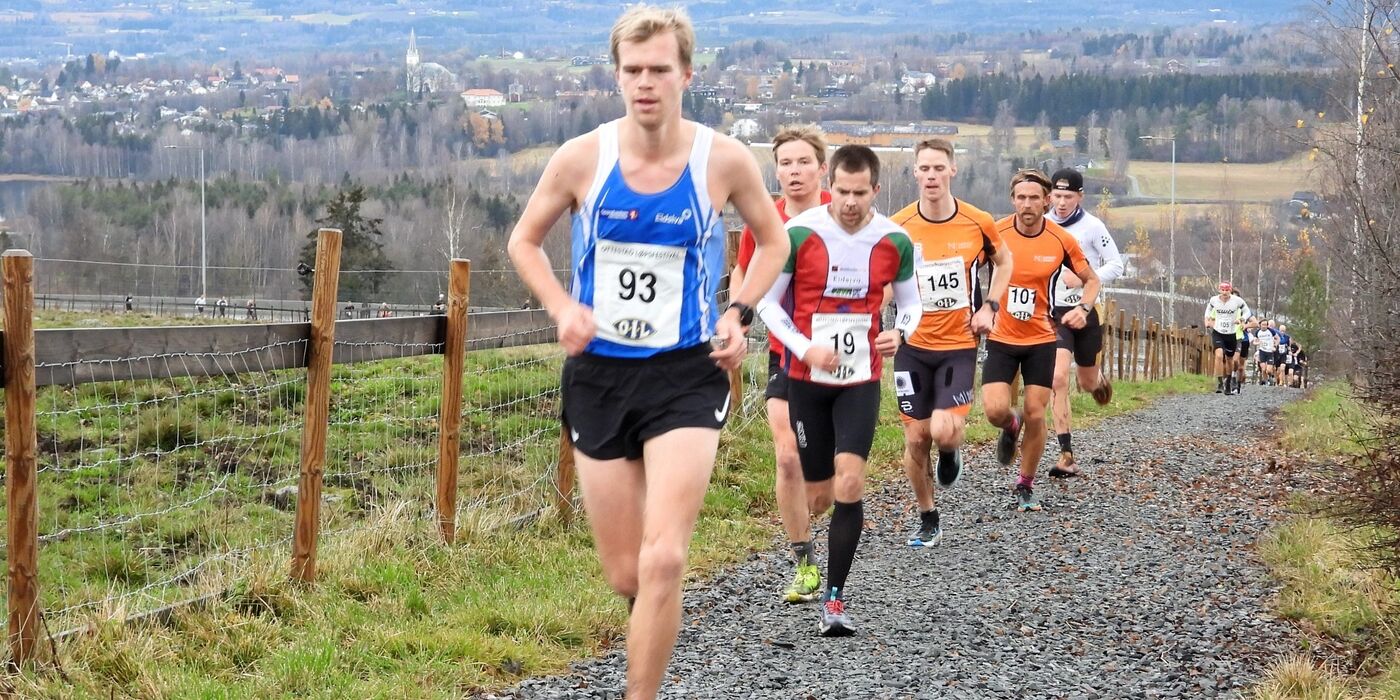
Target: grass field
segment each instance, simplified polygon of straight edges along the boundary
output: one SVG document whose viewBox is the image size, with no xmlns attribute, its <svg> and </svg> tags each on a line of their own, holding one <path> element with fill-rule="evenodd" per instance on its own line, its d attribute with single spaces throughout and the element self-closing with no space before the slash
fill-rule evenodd
<svg viewBox="0 0 1400 700">
<path fill-rule="evenodd" d="M 1260 552 L 1283 587 L 1276 604 L 1279 615 L 1296 623 L 1309 640 L 1303 652 L 1278 660 L 1253 694 L 1259 700 L 1369 700 L 1373 698 L 1400 698 L 1400 584 L 1375 568 L 1361 550 L 1369 533 L 1344 529 L 1324 518 L 1301 515 L 1274 529 L 1261 544 Z M 1307 398 L 1285 408 L 1282 424 L 1287 426 L 1280 439 L 1282 447 L 1315 461 L 1359 451 L 1358 438 L 1364 438 L 1364 414 L 1342 385 L 1334 383 L 1319 387 Z M 1301 501 L 1297 508 L 1304 512 L 1311 504 Z"/>
<path fill-rule="evenodd" d="M 1129 238 L 1118 237 L 1119 245 L 1124 247 L 1131 239 L 1131 233 L 1136 226 L 1141 224 L 1152 230 L 1167 230 L 1170 224 L 1170 207 L 1166 204 L 1111 207 L 1107 223 L 1112 231 L 1121 233 Z M 1178 204 L 1177 223 L 1180 227 L 1185 220 L 1192 218 L 1200 218 L 1223 214 L 1226 206 L 1217 204 Z M 1243 205 L 1242 214 L 1251 215 L 1257 220 L 1267 221 L 1271 210 L 1265 205 Z"/>
<path fill-rule="evenodd" d="M 73 600 L 149 585 L 210 548 L 261 542 L 240 565 L 146 590 L 141 605 L 207 592 L 204 604 L 122 625 L 123 606 L 109 606 L 82 617 L 92 631 L 59 644 L 64 674 L 32 670 L 9 680 L 18 696 L 52 698 L 164 697 L 227 698 L 459 697 L 478 689 L 502 687 L 526 676 L 553 673 L 612 644 L 625 629 L 625 609 L 603 585 L 585 524 L 546 516 L 518 529 L 478 515 L 493 505 L 510 514 L 548 500 L 550 486 L 537 478 L 551 469 L 558 428 L 554 400 L 558 352 L 553 347 L 470 354 L 463 440 L 463 533 L 453 546 L 441 544 L 430 515 L 438 357 L 336 367 L 327 485 L 319 581 L 312 586 L 293 585 L 287 578 L 289 514 L 237 484 L 296 472 L 298 378 L 274 388 L 271 374 L 202 389 L 199 381 L 106 383 L 46 397 L 70 409 L 47 411 L 39 424 L 47 461 L 78 469 L 59 481 L 41 473 L 41 522 L 79 523 L 125 504 L 145 510 L 225 482 L 219 497 L 169 516 L 148 516 L 99 537 L 75 536 L 40 547 L 45 608 L 51 611 Z M 776 530 L 771 447 L 757 396 L 764 357 L 749 358 L 749 399 L 722 436 L 720 455 L 692 549 L 690 578 L 700 579 L 769 545 Z M 1073 401 L 1080 426 L 1138 407 L 1166 393 L 1209 390 L 1209 380 L 1186 376 L 1153 384 L 1119 382 L 1112 406 L 1099 407 L 1081 393 Z M 872 456 L 871 483 L 903 478 L 898 462 L 903 440 L 893 404 L 887 400 Z M 224 460 L 214 435 L 240 435 L 290 425 L 290 433 L 258 438 L 260 446 Z M 996 432 L 973 411 L 968 439 L 988 442 Z M 129 458 L 125 464 L 91 465 L 97 453 Z M 534 498 L 496 505 L 499 497 L 524 491 Z M 113 396 L 128 408 L 113 412 Z M 182 397 L 178 413 L 170 396 Z"/>
<path fill-rule="evenodd" d="M 1177 199 L 1270 200 L 1287 200 L 1297 190 L 1316 190 L 1318 186 L 1317 174 L 1304 156 L 1273 163 L 1249 164 L 1225 163 L 1178 163 L 1176 167 Z M 1128 173 L 1137 178 L 1143 196 L 1169 197 L 1171 193 L 1171 166 L 1169 162 L 1145 161 L 1130 161 Z"/>
</svg>

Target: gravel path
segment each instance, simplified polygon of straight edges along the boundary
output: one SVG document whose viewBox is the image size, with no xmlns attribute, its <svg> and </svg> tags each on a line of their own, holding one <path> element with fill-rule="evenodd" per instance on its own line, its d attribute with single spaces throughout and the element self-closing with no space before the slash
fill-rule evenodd
<svg viewBox="0 0 1400 700">
<path fill-rule="evenodd" d="M 1280 513 L 1280 495 L 1286 488 L 1256 441 L 1276 408 L 1299 394 L 1248 386 L 1243 396 L 1195 395 L 1165 398 L 1145 409 L 1075 434 L 1085 478 L 1037 481 L 1044 512 L 1023 514 L 1012 511 L 1011 469 L 995 464 L 990 445 L 969 450 L 963 480 L 939 499 L 945 539 L 936 549 L 914 550 L 902 544 L 915 518 L 907 486 L 898 482 L 866 497 L 867 524 L 848 585 L 847 606 L 860 632 L 847 640 L 818 638 L 816 607 L 781 604 L 778 594 L 791 575 L 784 548 L 776 547 L 687 592 L 684 626 L 662 695 L 667 698 L 1237 698 L 1274 655 L 1289 648 L 1290 630 L 1267 610 L 1275 589 L 1254 553 L 1254 544 Z M 621 698 L 624 660 L 621 648 L 602 658 L 581 663 L 565 677 L 529 680 L 496 698 Z M 1044 470 L 1058 452 L 1047 447 Z"/>
</svg>

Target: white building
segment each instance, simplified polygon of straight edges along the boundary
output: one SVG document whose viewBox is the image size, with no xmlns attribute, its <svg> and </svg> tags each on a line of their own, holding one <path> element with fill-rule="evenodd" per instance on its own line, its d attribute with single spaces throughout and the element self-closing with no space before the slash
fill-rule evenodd
<svg viewBox="0 0 1400 700">
<path fill-rule="evenodd" d="M 762 134 L 762 128 L 756 120 L 748 118 L 735 120 L 729 131 L 730 136 L 746 142 L 750 141 L 758 137 Z"/>
<path fill-rule="evenodd" d="M 506 98 L 504 94 L 494 89 L 486 88 L 474 88 L 463 91 L 461 95 L 466 107 L 473 109 L 491 107 L 498 107 L 506 104 Z"/>
<path fill-rule="evenodd" d="M 431 93 L 456 89 L 458 82 L 457 76 L 441 64 L 431 62 L 425 63 L 421 61 L 421 55 L 416 43 L 416 33 L 411 29 L 405 60 L 406 70 L 406 89 L 410 94 L 422 92 Z"/>
</svg>

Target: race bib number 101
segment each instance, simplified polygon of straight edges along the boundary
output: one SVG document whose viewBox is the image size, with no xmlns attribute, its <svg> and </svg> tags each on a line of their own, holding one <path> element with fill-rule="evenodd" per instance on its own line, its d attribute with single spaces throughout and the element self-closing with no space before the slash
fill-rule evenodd
<svg viewBox="0 0 1400 700">
<path fill-rule="evenodd" d="M 596 245 L 595 255 L 593 308 L 598 338 L 624 345 L 653 348 L 671 347 L 679 342 L 680 321 L 684 291 L 684 267 L 686 251 L 684 247 L 600 240 Z"/>
<path fill-rule="evenodd" d="M 1036 293 L 1034 289 L 1013 286 L 1008 289 L 1008 302 L 1006 306 L 1007 312 L 1014 318 L 1021 321 L 1028 321 L 1034 316 L 1036 305 Z"/>
</svg>

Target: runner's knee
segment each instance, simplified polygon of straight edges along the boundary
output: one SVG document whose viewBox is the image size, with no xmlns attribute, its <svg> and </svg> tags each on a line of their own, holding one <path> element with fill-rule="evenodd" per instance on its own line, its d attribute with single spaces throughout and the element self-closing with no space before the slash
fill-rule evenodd
<svg viewBox="0 0 1400 700">
<path fill-rule="evenodd" d="M 778 448 L 775 457 L 777 472 L 786 480 L 801 481 L 803 478 L 799 455 L 794 445 L 791 449 Z"/>
<path fill-rule="evenodd" d="M 635 598 L 639 589 L 638 578 L 638 572 L 635 565 L 621 566 L 604 567 L 605 579 L 612 590 L 621 597 L 628 598 Z"/>
<path fill-rule="evenodd" d="M 672 581 L 678 582 L 683 577 L 686 565 L 686 547 L 682 544 L 654 542 L 643 545 L 639 558 L 637 576 L 639 581 L 645 581 L 649 583 L 668 585 Z"/>
<path fill-rule="evenodd" d="M 935 411 L 930 422 L 931 436 L 933 441 L 943 450 L 952 450 L 962 443 L 965 423 L 949 411 Z"/>
</svg>

